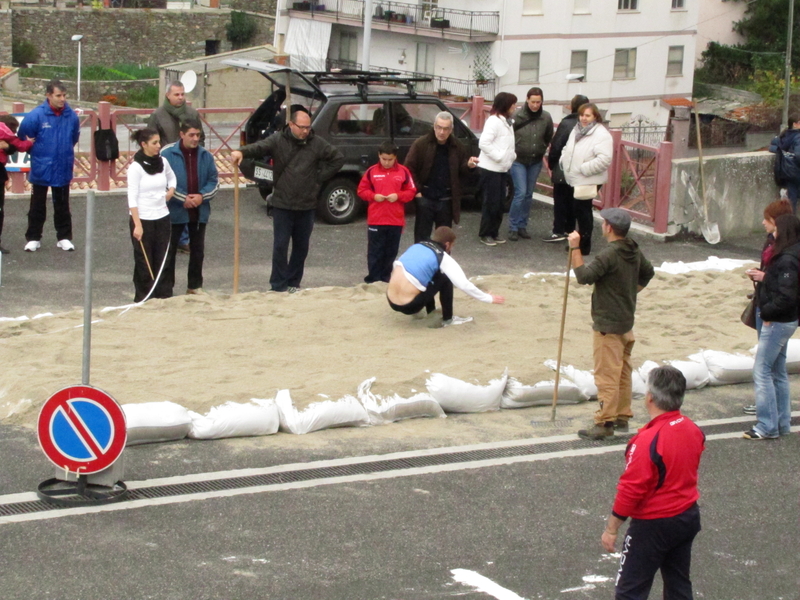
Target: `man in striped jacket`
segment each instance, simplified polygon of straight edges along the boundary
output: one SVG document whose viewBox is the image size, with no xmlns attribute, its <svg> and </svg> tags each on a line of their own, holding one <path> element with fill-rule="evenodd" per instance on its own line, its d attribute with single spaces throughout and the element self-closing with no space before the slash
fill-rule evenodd
<svg viewBox="0 0 800 600">
<path fill-rule="evenodd" d="M 615 600 L 643 600 L 647 598 L 656 572 L 661 569 L 665 600 L 689 600 L 693 597 L 690 576 L 691 549 L 694 538 L 700 530 L 699 495 L 697 487 L 699 462 L 704 448 L 705 436 L 695 424 L 680 412 L 686 385 L 684 375 L 674 367 L 664 366 L 653 369 L 649 375 L 645 406 L 652 420 L 630 440 L 626 450 L 626 466 L 617 486 L 617 496 L 600 541 L 607 552 L 614 552 L 619 528 L 628 517 L 632 519 L 624 538 L 616 586 Z"/>
</svg>

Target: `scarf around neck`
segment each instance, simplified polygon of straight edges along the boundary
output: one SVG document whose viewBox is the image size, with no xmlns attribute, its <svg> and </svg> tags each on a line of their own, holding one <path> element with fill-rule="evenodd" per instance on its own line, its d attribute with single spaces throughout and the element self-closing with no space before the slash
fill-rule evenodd
<svg viewBox="0 0 800 600">
<path fill-rule="evenodd" d="M 141 148 L 135 153 L 133 158 L 143 169 L 148 175 L 155 175 L 163 171 L 163 161 L 160 154 L 153 156 L 147 156 Z"/>
<path fill-rule="evenodd" d="M 186 103 L 176 107 L 171 104 L 168 99 L 165 99 L 163 105 L 167 113 L 175 119 L 179 123 L 183 121 L 186 115 Z"/>
<path fill-rule="evenodd" d="M 580 122 L 577 123 L 575 127 L 576 135 L 576 144 L 581 138 L 590 134 L 598 123 L 595 121 L 584 127 L 581 126 Z"/>
</svg>

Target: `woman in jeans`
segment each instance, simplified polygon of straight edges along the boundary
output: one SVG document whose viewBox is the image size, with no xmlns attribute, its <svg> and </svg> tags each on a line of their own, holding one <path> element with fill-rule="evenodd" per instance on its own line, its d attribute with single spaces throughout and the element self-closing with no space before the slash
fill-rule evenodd
<svg viewBox="0 0 800 600">
<path fill-rule="evenodd" d="M 516 157 L 515 148 L 515 138 L 511 119 L 517 99 L 515 95 L 501 91 L 496 97 L 480 138 L 479 145 L 481 151 L 478 159 L 481 189 L 483 198 L 482 213 L 479 231 L 480 242 L 488 246 L 495 246 L 506 241 L 498 236 L 503 217 L 504 199 L 507 191 L 506 186 L 508 173 Z"/>
<path fill-rule="evenodd" d="M 752 440 L 771 439 L 790 433 L 790 410 L 789 381 L 786 366 L 786 357 L 788 341 L 798 327 L 798 302 L 800 298 L 798 279 L 800 267 L 800 221 L 792 215 L 781 215 L 775 219 L 774 243 L 772 255 L 762 269 L 749 269 L 746 274 L 758 284 L 756 288 L 756 303 L 761 322 L 758 347 L 754 367 L 754 377 L 757 423 L 749 430 L 744 433 L 744 438 Z"/>
</svg>

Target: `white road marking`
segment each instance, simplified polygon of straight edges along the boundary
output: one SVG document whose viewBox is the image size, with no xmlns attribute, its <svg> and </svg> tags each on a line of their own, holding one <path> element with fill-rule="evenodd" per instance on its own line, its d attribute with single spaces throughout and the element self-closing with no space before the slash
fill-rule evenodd
<svg viewBox="0 0 800 600">
<path fill-rule="evenodd" d="M 449 472 L 563 458 L 589 456 L 625 451 L 624 443 L 580 449 L 550 452 L 546 453 L 466 462 L 347 476 L 323 478 L 307 481 L 257 486 L 236 489 L 180 495 L 161 498 L 136 500 L 101 506 L 81 507 L 0 517 L 0 524 L 46 520 L 72 516 L 155 506 L 159 506 L 211 499 L 315 487 L 325 485 L 370 481 Z M 576 434 L 543 438 L 535 438 L 443 448 L 434 448 L 381 455 L 354 457 L 305 463 L 296 463 L 257 469 L 244 469 L 126 482 L 127 487 L 132 490 L 167 485 L 198 482 L 346 465 L 359 464 L 393 459 L 435 455 L 486 449 L 506 448 L 577 440 Z M 0 496 L 0 505 L 38 500 L 36 493 L 29 492 Z M 711 425 L 723 423 L 750 422 L 754 419 L 746 416 L 716 421 L 705 421 L 698 424 Z M 740 432 L 708 435 L 707 441 L 742 437 Z M 792 432 L 800 432 L 800 427 L 792 427 Z M 794 412 L 792 416 L 800 416 L 800 412 Z"/>
<path fill-rule="evenodd" d="M 512 591 L 505 588 L 497 584 L 476 572 L 464 569 L 451 569 L 453 579 L 459 583 L 470 586 L 479 591 L 490 595 L 498 600 L 526 600 Z"/>
</svg>

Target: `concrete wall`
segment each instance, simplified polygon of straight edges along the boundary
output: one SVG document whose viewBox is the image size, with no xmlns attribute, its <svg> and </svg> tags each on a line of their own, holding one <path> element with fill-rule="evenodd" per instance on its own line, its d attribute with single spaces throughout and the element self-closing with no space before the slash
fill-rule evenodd
<svg viewBox="0 0 800 600">
<path fill-rule="evenodd" d="M 710 157 L 704 161 L 709 220 L 718 224 L 722 239 L 748 234 L 762 230 L 763 209 L 769 203 L 779 198 L 779 191 L 773 180 L 773 169 L 774 155 L 768 152 L 753 152 Z M 674 228 L 680 228 L 699 234 L 703 219 L 703 203 L 699 178 L 699 161 L 695 159 L 673 160 L 672 169 L 670 207 L 670 225 Z"/>
<path fill-rule="evenodd" d="M 230 11 L 221 9 L 165 10 L 109 10 L 37 8 L 13 10 L 13 32 L 35 43 L 40 51 L 40 62 L 46 64 L 75 64 L 77 60 L 77 44 L 69 39 L 75 34 L 83 34 L 82 49 L 82 61 L 84 65 L 111 65 L 121 63 L 139 63 L 153 66 L 204 55 L 206 40 L 220 40 L 222 51 L 231 49 L 226 37 L 225 25 L 230 21 Z M 259 30 L 252 45 L 271 43 L 273 37 L 274 17 L 254 16 L 259 22 Z"/>
</svg>

